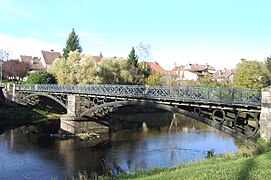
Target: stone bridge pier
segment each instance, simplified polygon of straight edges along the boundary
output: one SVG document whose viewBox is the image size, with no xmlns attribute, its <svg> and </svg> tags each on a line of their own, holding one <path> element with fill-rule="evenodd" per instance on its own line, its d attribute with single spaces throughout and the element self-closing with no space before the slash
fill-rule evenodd
<svg viewBox="0 0 271 180">
<path fill-rule="evenodd" d="M 271 139 L 271 88 L 264 88 L 266 89 L 262 89 L 262 96 L 261 107 L 260 122 L 259 120 L 260 126 L 260 137 L 267 141 Z"/>
<path fill-rule="evenodd" d="M 60 127 L 62 131 L 74 134 L 89 132 L 100 133 L 108 133 L 109 131 L 109 125 L 104 125 L 106 124 L 101 122 L 103 121 L 99 121 L 95 119 L 80 117 L 80 115 L 83 111 L 81 105 L 80 96 L 76 94 L 68 94 L 67 99 L 68 97 L 67 114 L 60 117 Z"/>
</svg>

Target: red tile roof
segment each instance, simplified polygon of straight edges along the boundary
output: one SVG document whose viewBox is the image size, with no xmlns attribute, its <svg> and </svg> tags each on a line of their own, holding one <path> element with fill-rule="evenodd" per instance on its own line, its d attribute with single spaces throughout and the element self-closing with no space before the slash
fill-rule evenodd
<svg viewBox="0 0 271 180">
<path fill-rule="evenodd" d="M 45 69 L 40 60 L 40 58 L 29 56 L 25 56 L 21 55 L 20 57 L 21 57 L 22 62 L 25 62 L 30 64 L 30 70 L 35 71 L 39 70 L 43 70 Z"/>
<path fill-rule="evenodd" d="M 208 70 L 215 71 L 215 68 L 211 66 L 206 64 L 206 65 L 191 64 L 189 64 L 191 68 L 185 70 L 189 70 L 190 72 L 201 71 L 207 70 L 210 71 Z"/>
<path fill-rule="evenodd" d="M 51 65 L 55 59 L 60 58 L 58 57 L 62 57 L 61 56 L 60 52 L 54 52 L 53 50 L 49 51 L 47 51 L 41 50 L 44 60 L 47 65 Z"/>
<path fill-rule="evenodd" d="M 151 71 L 154 72 L 164 74 L 166 74 L 166 71 L 156 62 L 146 62 L 150 67 Z"/>
<path fill-rule="evenodd" d="M 32 57 L 33 56 L 20 55 L 22 62 L 24 62 L 31 63 Z"/>
<path fill-rule="evenodd" d="M 228 78 L 232 75 L 235 75 L 235 70 L 229 70 L 225 69 L 223 70 L 219 70 L 214 73 L 213 77 L 216 78 L 222 78 L 220 77 Z"/>
<path fill-rule="evenodd" d="M 97 62 L 100 62 L 103 57 L 101 56 L 93 56 L 93 60 Z"/>
</svg>

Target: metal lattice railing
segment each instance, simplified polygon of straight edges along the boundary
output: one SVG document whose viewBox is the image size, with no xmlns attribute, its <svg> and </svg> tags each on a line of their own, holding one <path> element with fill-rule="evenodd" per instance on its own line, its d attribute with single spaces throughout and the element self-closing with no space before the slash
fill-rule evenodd
<svg viewBox="0 0 271 180">
<path fill-rule="evenodd" d="M 261 89 L 244 89 L 222 88 L 215 88 L 193 87 L 162 86 L 152 86 L 130 85 L 96 85 L 92 84 L 66 85 L 49 84 L 43 85 L 37 85 L 21 84 L 16 86 L 15 91 L 40 91 L 45 92 L 68 93 L 86 94 L 101 95 L 116 96 L 125 97 L 142 98 L 149 99 L 159 99 L 181 101 L 204 102 L 210 102 L 230 104 L 241 104 L 261 106 Z"/>
</svg>

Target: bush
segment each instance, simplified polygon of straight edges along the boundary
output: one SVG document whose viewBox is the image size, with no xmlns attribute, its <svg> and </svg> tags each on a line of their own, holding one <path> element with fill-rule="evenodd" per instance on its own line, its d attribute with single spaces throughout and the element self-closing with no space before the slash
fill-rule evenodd
<svg viewBox="0 0 271 180">
<path fill-rule="evenodd" d="M 56 78 L 51 74 L 47 72 L 37 72 L 30 74 L 27 79 L 26 83 L 29 84 L 53 84 L 57 83 Z"/>
</svg>

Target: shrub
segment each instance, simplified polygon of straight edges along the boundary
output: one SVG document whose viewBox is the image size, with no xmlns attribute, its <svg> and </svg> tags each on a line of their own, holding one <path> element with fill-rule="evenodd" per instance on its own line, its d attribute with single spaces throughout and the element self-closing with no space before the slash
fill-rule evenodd
<svg viewBox="0 0 271 180">
<path fill-rule="evenodd" d="M 57 83 L 56 78 L 51 74 L 47 72 L 37 72 L 30 74 L 27 79 L 26 83 L 29 84 L 52 84 Z"/>
</svg>

